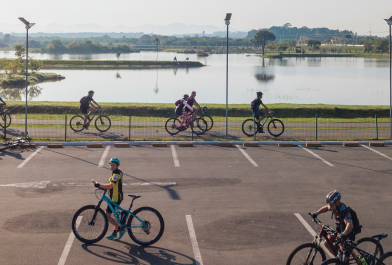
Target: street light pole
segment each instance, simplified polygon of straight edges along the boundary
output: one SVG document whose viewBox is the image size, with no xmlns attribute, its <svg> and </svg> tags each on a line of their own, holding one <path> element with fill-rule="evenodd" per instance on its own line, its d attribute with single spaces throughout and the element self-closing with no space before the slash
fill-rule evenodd
<svg viewBox="0 0 392 265">
<path fill-rule="evenodd" d="M 392 56 L 391 47 L 391 32 L 392 20 L 392 16 L 388 19 L 384 19 L 389 26 L 389 65 L 390 85 L 390 139 L 392 139 L 392 65 L 391 54 Z"/>
<path fill-rule="evenodd" d="M 28 92 L 28 30 L 36 23 L 30 23 L 22 17 L 17 18 L 22 21 L 25 25 L 26 31 L 26 87 L 25 112 L 25 138 L 28 134 L 27 133 L 27 114 L 28 110 L 27 110 Z"/>
<path fill-rule="evenodd" d="M 228 37 L 229 35 L 229 27 L 230 21 L 232 14 L 227 12 L 225 20 L 225 24 L 227 25 L 227 48 L 226 65 L 226 140 L 228 137 L 228 61 L 229 43 Z"/>
</svg>

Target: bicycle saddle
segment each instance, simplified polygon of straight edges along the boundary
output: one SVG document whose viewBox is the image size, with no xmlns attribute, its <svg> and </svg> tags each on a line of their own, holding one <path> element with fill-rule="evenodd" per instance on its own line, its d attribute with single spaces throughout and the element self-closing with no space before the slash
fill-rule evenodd
<svg viewBox="0 0 392 265">
<path fill-rule="evenodd" d="M 139 195 L 127 195 L 135 199 L 140 198 L 138 197 L 142 197 Z"/>
<path fill-rule="evenodd" d="M 384 232 L 385 233 L 377 234 L 370 237 L 373 238 L 377 238 L 378 239 L 385 238 L 389 235 L 388 234 Z"/>
</svg>

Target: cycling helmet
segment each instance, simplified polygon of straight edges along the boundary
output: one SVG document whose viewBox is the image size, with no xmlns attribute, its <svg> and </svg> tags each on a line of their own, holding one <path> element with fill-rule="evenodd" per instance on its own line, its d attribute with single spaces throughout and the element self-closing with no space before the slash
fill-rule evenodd
<svg viewBox="0 0 392 265">
<path fill-rule="evenodd" d="M 260 91 L 258 91 L 257 93 L 256 91 L 257 97 L 258 97 L 264 94 Z"/>
<path fill-rule="evenodd" d="M 192 91 L 191 95 L 194 96 L 196 96 L 196 92 L 194 91 Z"/>
<path fill-rule="evenodd" d="M 336 201 L 341 199 L 341 194 L 336 190 L 332 191 L 326 196 L 326 203 L 331 204 L 332 204 Z"/>
<path fill-rule="evenodd" d="M 188 94 L 184 94 L 183 97 L 185 99 L 189 98 L 189 95 Z"/>
<path fill-rule="evenodd" d="M 91 90 L 87 93 L 90 95 L 94 93 L 96 93 L 92 90 Z"/>
<path fill-rule="evenodd" d="M 111 158 L 109 162 L 110 164 L 112 162 L 118 164 L 116 165 L 120 165 L 120 160 L 117 158 Z"/>
</svg>

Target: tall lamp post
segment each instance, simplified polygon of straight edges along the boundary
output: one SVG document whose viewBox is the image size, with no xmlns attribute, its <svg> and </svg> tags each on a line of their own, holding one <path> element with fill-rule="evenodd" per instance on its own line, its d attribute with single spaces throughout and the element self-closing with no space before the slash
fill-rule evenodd
<svg viewBox="0 0 392 265">
<path fill-rule="evenodd" d="M 388 19 L 384 19 L 389 26 L 389 60 L 390 68 L 389 66 L 390 73 L 389 71 L 390 79 L 390 139 L 392 139 L 392 69 L 391 52 L 392 54 L 391 47 L 391 32 L 392 20 L 392 16 Z"/>
<path fill-rule="evenodd" d="M 229 26 L 232 13 L 227 13 L 226 16 L 225 20 L 224 18 L 225 23 L 227 26 L 227 50 L 226 67 L 226 140 L 228 137 L 228 61 L 229 43 L 228 37 L 229 35 Z"/>
<path fill-rule="evenodd" d="M 17 18 L 24 23 L 26 27 L 25 27 L 27 31 L 26 36 L 26 94 L 25 113 L 25 136 L 27 136 L 27 109 L 28 91 L 28 31 L 31 27 L 35 25 L 35 23 L 30 23 L 22 17 Z"/>
</svg>

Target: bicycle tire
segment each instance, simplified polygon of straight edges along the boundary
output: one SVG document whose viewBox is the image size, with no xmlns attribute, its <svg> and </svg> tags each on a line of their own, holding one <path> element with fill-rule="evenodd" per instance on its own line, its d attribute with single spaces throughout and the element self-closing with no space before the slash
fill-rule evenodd
<svg viewBox="0 0 392 265">
<path fill-rule="evenodd" d="M 70 121 L 70 125 L 71 129 L 75 132 L 79 132 L 83 130 L 84 128 L 83 126 L 84 122 L 84 118 L 82 116 L 78 115 L 72 117 Z"/>
<path fill-rule="evenodd" d="M 376 239 L 368 237 L 364 237 L 366 238 L 362 238 L 357 241 L 357 246 L 359 249 L 364 251 L 373 255 L 377 252 L 376 257 L 376 258 L 380 258 L 384 253 L 383 247 L 382 247 L 381 243 L 376 240 Z M 357 252 L 359 251 L 354 250 L 354 251 L 357 255 L 357 256 L 361 255 Z M 369 257 L 365 257 L 367 261 L 368 259 L 369 261 Z M 350 260 L 353 260 L 351 257 Z M 374 264 L 375 264 L 374 260 L 373 263 Z"/>
<path fill-rule="evenodd" d="M 128 233 L 131 239 L 136 243 L 143 246 L 147 246 L 151 245 L 155 243 L 162 237 L 164 230 L 164 222 L 163 218 L 159 212 L 153 208 L 149 207 L 142 207 L 135 210 L 133 214 L 142 220 L 147 224 L 147 227 L 141 228 L 129 228 Z M 128 227 L 132 226 L 136 226 L 141 224 L 139 220 L 132 215 L 128 219 L 127 225 Z M 152 218 L 159 223 L 159 227 L 155 228 L 155 222 L 152 226 Z M 146 235 L 148 236 L 153 233 L 151 232 L 155 232 L 151 239 L 146 240 Z M 150 216 L 152 217 L 150 220 Z M 134 222 L 134 224 L 131 223 Z"/>
<path fill-rule="evenodd" d="M 91 219 L 93 215 L 96 210 L 96 205 L 86 205 L 78 210 L 75 214 L 72 220 L 72 230 L 76 238 L 80 241 L 87 244 L 92 244 L 97 242 L 101 240 L 105 235 L 108 229 L 108 220 L 106 215 L 104 211 L 100 208 L 97 209 L 98 211 L 93 225 L 91 225 Z M 97 225 L 102 226 L 103 224 L 103 229 L 99 229 L 95 234 L 93 230 Z M 88 233 L 94 233 L 90 238 L 85 238 L 87 237 L 82 235 L 85 234 L 85 230 L 87 234 Z M 80 215 L 82 218 L 78 227 L 77 226 L 77 219 Z"/>
<path fill-rule="evenodd" d="M 175 135 L 179 133 L 181 131 L 177 128 L 180 126 L 181 122 L 176 118 L 171 118 L 166 121 L 165 126 L 166 131 L 171 135 Z"/>
<path fill-rule="evenodd" d="M 244 121 L 242 125 L 242 130 L 245 135 L 250 136 L 255 136 L 253 135 L 257 134 L 259 127 L 260 126 L 256 123 L 257 128 L 255 130 L 254 125 L 255 123 L 253 119 L 248 119 Z"/>
<path fill-rule="evenodd" d="M 278 119 L 272 119 L 268 124 L 268 130 L 271 135 L 275 137 L 277 137 L 284 133 L 284 125 L 282 121 Z M 279 125 L 277 127 L 277 124 L 281 124 Z"/>
<path fill-rule="evenodd" d="M 1 115 L 0 118 L 0 127 L 5 128 L 9 127 L 11 123 L 11 117 L 8 113 L 4 112 L 0 114 Z"/>
<path fill-rule="evenodd" d="M 213 127 L 213 121 L 212 117 L 211 117 L 208 115 L 203 115 L 199 118 L 203 118 L 206 121 L 207 125 L 207 131 L 211 130 Z"/>
<path fill-rule="evenodd" d="M 333 258 L 331 259 L 330 259 L 326 261 L 324 261 L 321 265 L 335 264 L 342 265 L 347 265 L 346 263 L 341 261 L 337 258 Z"/>
<path fill-rule="evenodd" d="M 95 121 L 95 126 L 97 130 L 101 132 L 105 132 L 109 130 L 111 126 L 111 121 L 108 116 L 103 115 L 101 115 L 97 117 Z M 101 126 L 103 127 L 100 127 Z"/>
<path fill-rule="evenodd" d="M 299 246 L 292 252 L 288 258 L 286 265 L 306 264 L 313 265 L 318 265 L 322 262 L 326 260 L 326 255 L 322 248 L 319 246 L 317 246 L 313 243 L 307 243 Z M 313 261 L 311 260 L 309 261 L 313 255 L 313 254 L 316 249 L 320 254 L 319 256 L 317 252 L 315 257 Z M 301 253 L 301 250 L 305 250 L 304 253 L 304 257 L 297 253 Z"/>
<path fill-rule="evenodd" d="M 207 125 L 206 121 L 202 118 L 196 118 L 196 119 L 192 121 L 191 126 L 192 131 L 197 135 L 201 135 L 205 133 L 207 130 Z"/>
<path fill-rule="evenodd" d="M 392 265 L 392 251 L 386 253 L 377 261 L 376 265 Z"/>
</svg>

